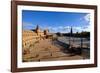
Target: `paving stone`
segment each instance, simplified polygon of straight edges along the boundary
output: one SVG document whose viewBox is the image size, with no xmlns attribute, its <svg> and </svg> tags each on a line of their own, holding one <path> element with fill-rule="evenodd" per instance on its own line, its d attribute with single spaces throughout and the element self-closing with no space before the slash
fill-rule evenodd
<svg viewBox="0 0 100 73">
<path fill-rule="evenodd" d="M 60 52 L 52 52 L 52 56 L 55 57 L 67 56 L 70 55 L 65 53 L 58 51 Z"/>
</svg>

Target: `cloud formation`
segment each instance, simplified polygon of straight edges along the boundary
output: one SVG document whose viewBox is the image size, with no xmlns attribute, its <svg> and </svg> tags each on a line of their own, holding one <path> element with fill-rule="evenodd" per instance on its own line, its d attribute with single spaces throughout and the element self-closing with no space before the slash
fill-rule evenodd
<svg viewBox="0 0 100 73">
<path fill-rule="evenodd" d="M 22 27 L 25 31 L 25 29 L 29 30 L 27 29 L 33 29 L 34 25 L 31 23 L 27 22 L 23 22 L 22 25 Z"/>
<path fill-rule="evenodd" d="M 85 21 L 90 22 L 90 14 L 88 14 L 84 16 Z"/>
<path fill-rule="evenodd" d="M 66 33 L 70 32 L 71 28 L 71 26 L 59 26 L 57 27 L 48 27 L 48 28 L 51 32 L 55 32 L 56 33 L 57 32 Z M 84 27 L 78 26 L 73 26 L 72 28 L 74 33 L 79 32 L 85 31 L 89 31 L 90 29 L 90 25 L 86 26 L 82 26 Z"/>
</svg>

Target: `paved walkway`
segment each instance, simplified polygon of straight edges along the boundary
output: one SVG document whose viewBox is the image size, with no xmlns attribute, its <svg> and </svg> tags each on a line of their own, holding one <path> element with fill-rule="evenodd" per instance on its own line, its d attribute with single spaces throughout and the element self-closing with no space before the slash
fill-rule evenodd
<svg viewBox="0 0 100 73">
<path fill-rule="evenodd" d="M 44 39 L 46 40 L 41 40 L 37 42 L 34 44 L 29 48 L 30 52 L 29 54 L 23 55 L 23 61 L 26 62 L 30 61 L 28 62 L 33 61 L 48 61 L 63 60 L 72 60 L 83 59 L 83 57 L 78 55 L 69 56 L 71 55 L 68 53 L 63 52 L 62 49 L 66 48 L 66 49 L 68 48 L 61 45 L 65 45 L 60 43 L 60 44 L 59 46 L 59 42 L 55 41 L 57 42 L 52 42 L 52 40 L 48 39 Z"/>
</svg>

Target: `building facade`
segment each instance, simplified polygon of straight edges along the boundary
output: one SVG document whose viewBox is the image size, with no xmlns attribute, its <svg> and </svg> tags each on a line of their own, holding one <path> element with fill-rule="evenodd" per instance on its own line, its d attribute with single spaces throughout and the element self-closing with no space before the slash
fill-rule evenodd
<svg viewBox="0 0 100 73">
<path fill-rule="evenodd" d="M 22 42 L 23 46 L 21 47 L 26 48 L 27 48 L 36 42 L 40 40 L 42 40 L 46 39 L 49 34 L 48 29 L 41 31 L 38 25 L 37 25 L 36 29 L 32 30 L 23 30 L 22 33 Z"/>
</svg>

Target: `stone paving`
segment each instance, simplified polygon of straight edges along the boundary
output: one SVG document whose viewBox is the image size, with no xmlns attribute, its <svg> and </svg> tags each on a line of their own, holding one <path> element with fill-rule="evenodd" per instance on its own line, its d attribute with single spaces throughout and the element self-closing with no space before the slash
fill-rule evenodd
<svg viewBox="0 0 100 73">
<path fill-rule="evenodd" d="M 52 40 L 48 39 L 44 39 L 46 40 L 41 40 L 36 43 L 28 48 L 29 52 L 27 54 L 23 54 L 23 62 L 29 62 L 33 61 L 31 62 L 35 61 L 33 62 L 40 61 L 49 61 L 64 60 L 74 60 L 83 59 L 83 57 L 79 55 L 75 55 L 71 56 L 70 55 L 69 53 L 65 53 L 60 49 L 63 49 L 63 46 L 59 45 L 57 45 L 53 44 Z"/>
</svg>

